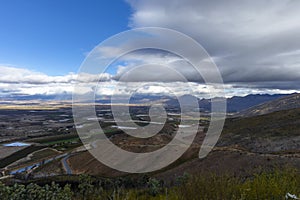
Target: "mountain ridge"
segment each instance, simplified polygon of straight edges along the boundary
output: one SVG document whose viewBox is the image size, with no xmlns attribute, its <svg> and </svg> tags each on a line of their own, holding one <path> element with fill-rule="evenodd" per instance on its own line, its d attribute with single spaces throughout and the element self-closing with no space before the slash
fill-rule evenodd
<svg viewBox="0 0 300 200">
<path fill-rule="evenodd" d="M 272 101 L 270 101 L 251 107 L 248 109 L 242 111 L 237 114 L 238 117 L 248 117 L 260 115 L 263 115 L 278 111 L 287 110 L 293 109 L 300 108 L 300 94 L 296 93 L 276 99 Z"/>
</svg>

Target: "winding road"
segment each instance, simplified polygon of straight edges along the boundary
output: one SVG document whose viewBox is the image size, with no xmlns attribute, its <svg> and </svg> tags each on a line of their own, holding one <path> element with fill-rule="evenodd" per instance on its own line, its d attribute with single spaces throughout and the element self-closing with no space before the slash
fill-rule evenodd
<svg viewBox="0 0 300 200">
<path fill-rule="evenodd" d="M 65 156 L 64 159 L 63 157 L 61 161 L 64 168 L 66 172 L 66 174 L 71 175 L 72 174 L 72 170 L 69 165 L 67 161 L 67 159 L 71 156 L 69 155 Z"/>
</svg>

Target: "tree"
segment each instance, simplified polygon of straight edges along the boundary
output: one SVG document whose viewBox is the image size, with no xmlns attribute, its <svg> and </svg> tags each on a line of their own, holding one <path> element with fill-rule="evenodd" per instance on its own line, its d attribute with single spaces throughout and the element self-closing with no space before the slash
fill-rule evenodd
<svg viewBox="0 0 300 200">
<path fill-rule="evenodd" d="M 83 175 L 80 175 L 80 184 L 78 186 L 79 191 L 83 198 L 83 199 L 87 199 L 87 197 L 91 194 L 93 189 L 92 180 L 90 176 L 85 174 L 81 174 Z"/>
<path fill-rule="evenodd" d="M 160 181 L 154 178 L 150 178 L 147 184 L 147 187 L 148 185 L 150 195 L 155 196 L 158 194 L 159 194 L 160 190 Z"/>
</svg>

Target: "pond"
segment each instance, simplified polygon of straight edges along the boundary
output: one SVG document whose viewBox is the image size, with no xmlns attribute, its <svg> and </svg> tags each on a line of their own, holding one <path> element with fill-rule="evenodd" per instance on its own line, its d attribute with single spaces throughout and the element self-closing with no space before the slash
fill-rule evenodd
<svg viewBox="0 0 300 200">
<path fill-rule="evenodd" d="M 3 144 L 3 146 L 10 147 L 19 147 L 26 146 L 30 146 L 31 144 L 20 142 L 12 142 L 14 143 Z"/>
</svg>

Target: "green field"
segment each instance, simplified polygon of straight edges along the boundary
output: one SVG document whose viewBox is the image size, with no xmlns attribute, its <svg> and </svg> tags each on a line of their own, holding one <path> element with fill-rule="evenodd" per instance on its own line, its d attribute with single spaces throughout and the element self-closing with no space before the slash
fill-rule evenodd
<svg viewBox="0 0 300 200">
<path fill-rule="evenodd" d="M 49 148 L 44 148 L 46 149 L 43 149 L 33 153 L 33 157 L 32 155 L 31 160 L 38 160 L 43 159 L 48 157 L 57 155 L 58 153 L 58 152 L 54 150 Z"/>
<path fill-rule="evenodd" d="M 44 137 L 33 139 L 28 140 L 29 142 L 33 142 L 43 144 L 53 144 L 61 142 L 59 141 L 64 141 L 76 139 L 80 139 L 79 138 L 77 134 L 64 134 L 66 135 L 62 135 L 52 136 Z"/>
<path fill-rule="evenodd" d="M 81 140 L 77 137 L 73 137 L 75 138 L 70 138 L 58 140 L 53 141 L 45 142 L 42 144 L 51 145 L 63 143 L 74 142 L 78 142 Z"/>
</svg>

